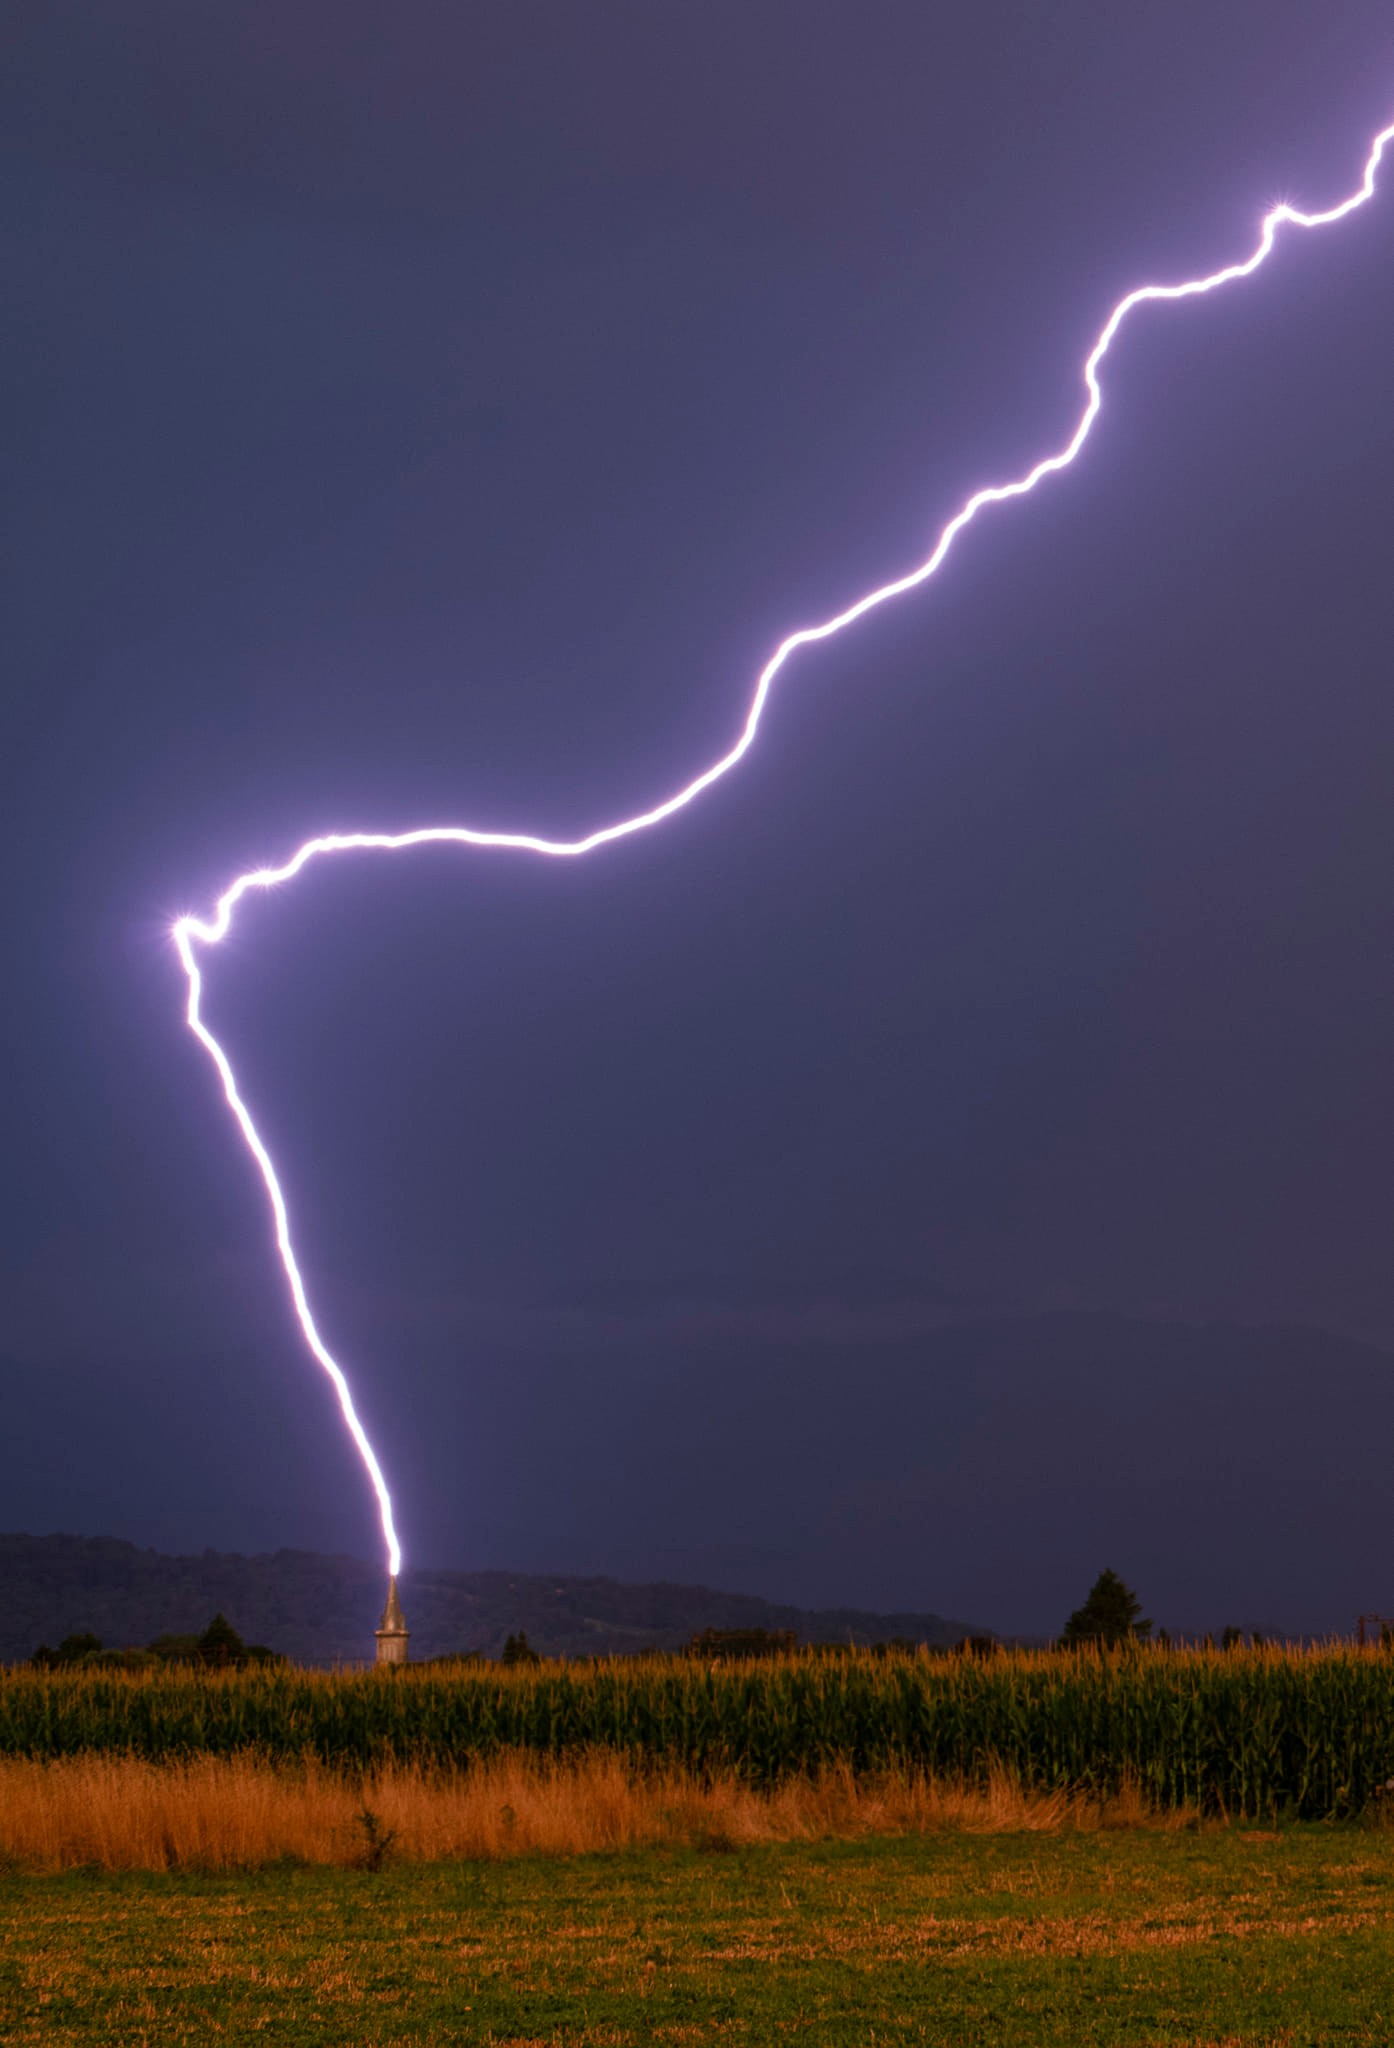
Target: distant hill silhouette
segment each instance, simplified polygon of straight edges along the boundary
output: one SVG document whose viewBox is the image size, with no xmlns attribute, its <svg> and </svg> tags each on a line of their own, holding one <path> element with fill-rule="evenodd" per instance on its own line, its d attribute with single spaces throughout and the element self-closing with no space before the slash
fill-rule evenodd
<svg viewBox="0 0 1394 2048">
<path fill-rule="evenodd" d="M 208 1550 L 197 1556 L 170 1556 L 117 1539 L 0 1534 L 0 1662 L 26 1659 L 42 1640 L 52 1644 L 71 1632 L 92 1631 L 109 1647 L 142 1644 L 162 1633 L 201 1630 L 215 1611 L 225 1613 L 240 1634 L 309 1664 L 369 1657 L 385 1593 L 382 1570 L 355 1558 L 289 1550 L 251 1557 Z M 416 1657 L 475 1650 L 497 1657 L 508 1635 L 521 1630 L 543 1655 L 583 1655 L 678 1647 L 702 1629 L 793 1629 L 802 1642 L 875 1641 L 897 1636 L 942 1645 L 985 1630 L 930 1613 L 877 1614 L 848 1609 L 806 1611 L 750 1596 L 666 1583 L 631 1585 L 612 1580 L 419 1570 L 405 1574 L 400 1585 Z"/>
</svg>

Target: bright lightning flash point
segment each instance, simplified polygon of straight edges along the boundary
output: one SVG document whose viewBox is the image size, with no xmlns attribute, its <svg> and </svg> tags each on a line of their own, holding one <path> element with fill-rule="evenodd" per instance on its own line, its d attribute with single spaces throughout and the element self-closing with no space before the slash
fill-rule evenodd
<svg viewBox="0 0 1394 2048">
<path fill-rule="evenodd" d="M 584 856 L 613 841 L 651 829 L 687 806 L 737 765 L 753 745 L 775 680 L 798 648 L 836 636 L 869 612 L 927 583 L 939 570 L 957 537 L 985 507 L 1027 496 L 1049 477 L 1074 463 L 1099 416 L 1102 400 L 1098 371 L 1125 319 L 1141 304 L 1198 297 L 1254 274 L 1272 253 L 1280 228 L 1317 229 L 1339 221 L 1372 199 L 1378 166 L 1394 135 L 1394 122 L 1375 137 L 1357 190 L 1328 210 L 1308 214 L 1283 201 L 1264 215 L 1257 244 L 1248 257 L 1200 278 L 1170 285 L 1144 285 L 1128 293 L 1114 307 L 1083 364 L 1086 403 L 1069 441 L 1016 479 L 977 490 L 943 527 L 930 554 L 913 570 L 868 592 L 823 622 L 795 630 L 781 641 L 758 676 L 745 720 L 732 747 L 691 780 L 647 810 L 600 827 L 575 840 L 559 840 L 532 833 L 483 831 L 466 826 L 428 826 L 399 833 L 330 833 L 307 839 L 280 867 L 255 869 L 237 877 L 221 895 L 212 918 L 180 917 L 172 934 L 188 984 L 187 1023 L 216 1066 L 226 1100 L 265 1184 L 280 1258 L 306 1346 L 333 1383 L 341 1411 L 376 1493 L 392 1578 L 400 1572 L 401 1556 L 390 1496 L 378 1459 L 358 1417 L 346 1376 L 318 1333 L 293 1245 L 287 1205 L 273 1160 L 240 1092 L 230 1059 L 203 1020 L 199 949 L 221 943 L 244 896 L 289 880 L 321 856 L 356 851 L 396 852 L 431 843 L 517 851 L 559 858 Z"/>
</svg>

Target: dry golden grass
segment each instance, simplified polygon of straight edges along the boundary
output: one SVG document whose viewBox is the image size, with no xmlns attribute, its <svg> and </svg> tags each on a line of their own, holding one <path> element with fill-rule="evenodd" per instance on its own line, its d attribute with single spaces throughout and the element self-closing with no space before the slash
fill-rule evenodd
<svg viewBox="0 0 1394 2048">
<path fill-rule="evenodd" d="M 912 1775 L 859 1780 L 843 1768 L 791 1780 L 772 1791 L 756 1791 L 730 1775 L 705 1781 L 678 1770 L 639 1771 L 604 1751 L 565 1764 L 516 1751 L 455 1771 L 387 1765 L 357 1777 L 310 1762 L 290 1767 L 249 1755 L 158 1763 L 101 1754 L 53 1761 L 0 1760 L 0 1862 L 31 1872 L 90 1866 L 105 1871 L 240 1870 L 287 1860 L 348 1867 L 375 1860 L 497 1859 L 529 1854 L 570 1855 L 667 1845 L 737 1848 L 751 1844 L 955 1830 L 986 1833 L 1196 1825 L 1189 1812 L 1154 1813 L 1132 1788 L 1103 1802 L 1078 1793 L 1026 1792 L 1003 1771 L 979 1788 Z"/>
</svg>

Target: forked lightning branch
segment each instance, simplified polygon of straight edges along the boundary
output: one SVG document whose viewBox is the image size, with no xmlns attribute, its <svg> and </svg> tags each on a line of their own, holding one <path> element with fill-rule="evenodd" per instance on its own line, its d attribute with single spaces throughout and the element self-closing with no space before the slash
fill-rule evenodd
<svg viewBox="0 0 1394 2048">
<path fill-rule="evenodd" d="M 341 1411 L 377 1496 L 391 1579 L 395 1581 L 402 1560 L 389 1489 L 376 1455 L 358 1416 L 347 1376 L 320 1336 L 294 1246 L 289 1212 L 277 1166 L 239 1088 L 230 1057 L 203 1020 L 201 954 L 223 941 L 244 898 L 288 882 L 314 860 L 355 852 L 402 853 L 423 845 L 449 843 L 471 848 L 570 859 L 592 854 L 609 843 L 659 826 L 736 768 L 754 744 L 776 681 L 799 648 L 839 635 L 870 612 L 921 587 L 939 571 L 958 537 L 986 508 L 1028 495 L 1079 457 L 1101 412 L 1099 371 L 1124 323 L 1134 311 L 1147 304 L 1200 297 L 1254 274 L 1272 254 L 1282 228 L 1327 228 L 1370 201 L 1383 153 L 1394 138 L 1394 122 L 1372 142 L 1360 184 L 1348 197 L 1323 212 L 1305 213 L 1284 202 L 1265 215 L 1256 246 L 1248 257 L 1203 277 L 1171 285 L 1145 285 L 1129 292 L 1111 311 L 1082 367 L 1087 400 L 1069 441 L 1014 480 L 978 489 L 943 527 L 931 552 L 918 566 L 863 595 L 819 624 L 798 628 L 781 641 L 757 678 L 746 718 L 731 748 L 677 790 L 638 814 L 606 824 L 575 840 L 558 840 L 530 832 L 490 832 L 463 825 L 425 826 L 395 834 L 347 832 L 308 838 L 281 866 L 244 872 L 229 883 L 210 918 L 180 917 L 172 933 L 188 983 L 187 1023 L 215 1065 L 230 1110 L 260 1173 L 269 1200 L 277 1249 L 305 1345 L 333 1383 Z"/>
</svg>

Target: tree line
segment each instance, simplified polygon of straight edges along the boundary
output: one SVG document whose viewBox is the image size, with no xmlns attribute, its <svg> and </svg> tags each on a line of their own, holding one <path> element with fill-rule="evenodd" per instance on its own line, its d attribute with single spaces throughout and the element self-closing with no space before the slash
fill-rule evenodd
<svg viewBox="0 0 1394 2048">
<path fill-rule="evenodd" d="M 246 1643 L 222 1613 L 216 1613 L 202 1634 L 162 1633 L 142 1647 L 106 1648 L 96 1634 L 82 1631 L 67 1635 L 55 1648 L 41 1643 L 29 1662 L 39 1669 L 61 1669 L 77 1667 L 114 1668 L 146 1668 L 160 1664 L 181 1664 L 233 1668 L 285 1662 L 277 1652 L 263 1645 Z"/>
</svg>

